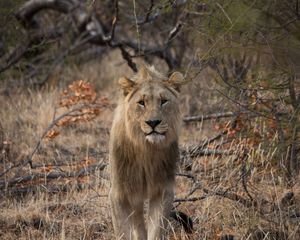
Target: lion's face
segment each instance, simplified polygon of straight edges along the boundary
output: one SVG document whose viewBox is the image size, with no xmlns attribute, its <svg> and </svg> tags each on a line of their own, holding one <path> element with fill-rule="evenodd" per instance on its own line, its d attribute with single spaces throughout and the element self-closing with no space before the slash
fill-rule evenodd
<svg viewBox="0 0 300 240">
<path fill-rule="evenodd" d="M 180 115 L 178 99 L 179 92 L 175 89 L 178 88 L 178 77 L 183 75 L 177 75 L 177 80 L 176 85 L 170 81 L 172 79 L 172 75 L 170 79 L 165 78 L 161 79 L 162 75 L 156 76 L 151 76 L 148 69 L 144 69 L 144 76 L 138 75 L 138 82 L 123 78 L 121 85 L 127 87 L 125 94 L 127 96 L 124 98 L 125 104 L 125 123 L 127 134 L 132 140 L 138 144 L 144 143 L 158 146 L 159 147 L 164 147 L 177 140 L 180 120 Z M 131 85 L 128 89 L 128 84 Z M 176 77 L 174 74 L 173 78 Z"/>
<path fill-rule="evenodd" d="M 134 137 L 145 140 L 152 144 L 163 144 L 167 143 L 171 140 L 177 138 L 177 134 L 179 110 L 177 98 L 173 89 L 173 92 L 161 83 L 147 82 L 139 86 L 139 89 L 128 99 L 126 111 L 126 118 L 127 126 L 135 136 Z"/>
</svg>

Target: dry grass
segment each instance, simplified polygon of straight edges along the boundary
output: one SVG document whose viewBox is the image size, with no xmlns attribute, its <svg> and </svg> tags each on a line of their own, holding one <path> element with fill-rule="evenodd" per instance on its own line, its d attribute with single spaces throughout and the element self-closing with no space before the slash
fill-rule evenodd
<svg viewBox="0 0 300 240">
<path fill-rule="evenodd" d="M 224 235 L 234 235 L 236 239 L 284 239 L 280 232 L 284 233 L 288 239 L 299 239 L 299 219 L 286 216 L 288 212 L 297 211 L 300 197 L 298 184 L 293 185 L 293 190 L 288 188 L 279 169 L 271 165 L 272 153 L 263 152 L 259 147 L 255 147 L 250 152 L 247 162 L 250 171 L 247 177 L 247 186 L 250 193 L 259 204 L 252 207 L 246 207 L 236 201 L 212 195 L 207 196 L 200 201 L 181 203 L 178 209 L 190 215 L 194 221 L 194 232 L 188 236 L 175 223 L 169 239 L 219 239 Z M 67 186 L 67 191 L 63 190 L 57 193 L 49 193 L 41 183 L 35 192 L 24 195 L 6 196 L 2 194 L 0 201 L 1 208 L 0 219 L 0 239 L 113 239 L 112 226 L 107 196 L 109 187 L 108 168 L 101 172 L 97 171 L 89 176 L 78 179 L 59 180 L 60 185 Z M 6 156 L 2 157 L 1 171 L 10 164 L 22 161 L 32 150 L 44 130 L 52 120 L 59 96 L 60 90 L 51 87 L 42 91 L 20 91 L 9 96 L 0 95 L 0 122 L 4 130 L 4 139 L 9 141 L 6 146 Z M 41 147 L 33 159 L 34 163 L 53 164 L 65 164 L 61 171 L 72 168 L 71 164 L 83 162 L 87 157 L 95 162 L 107 162 L 109 132 L 113 113 L 111 108 L 106 108 L 95 121 L 83 124 L 73 125 L 63 128 L 60 135 L 52 141 L 44 141 Z M 222 157 L 203 157 L 192 160 L 192 168 L 187 172 L 197 178 L 203 186 L 213 191 L 220 189 L 228 189 L 248 199 L 241 178 L 241 159 L 231 156 Z M 109 58 L 104 60 L 110 63 L 104 68 L 96 68 L 94 63 L 88 66 L 66 69 L 65 73 L 68 77 L 67 81 L 76 80 L 80 78 L 88 79 L 95 84 L 100 95 L 108 97 L 112 109 L 115 104 L 115 79 L 128 70 L 122 63 L 119 71 L 110 71 L 117 68 Z M 198 86 L 198 91 L 187 87 L 183 92 L 183 112 L 186 114 L 197 111 L 204 113 L 209 110 L 208 103 L 215 103 L 214 109 L 220 109 L 219 105 L 220 100 L 213 93 L 212 86 L 208 89 Z M 217 133 L 213 129 L 213 122 L 203 124 L 197 123 L 183 126 L 181 142 L 181 147 L 195 145 L 204 139 L 212 136 Z M 177 177 L 176 198 L 185 197 L 191 188 L 193 183 L 188 179 L 183 177 Z M 294 203 L 287 206 L 283 206 L 280 202 L 287 190 L 292 190 L 295 194 Z M 9 178 L 41 169 L 30 170 L 27 165 L 18 172 L 12 171 L 5 177 Z M 267 232 L 262 238 L 253 238 L 254 232 L 260 230 Z M 204 196 L 204 192 L 200 189 L 194 192 L 193 197 Z M 259 208 L 262 201 L 267 200 L 272 204 Z M 235 150 L 238 146 L 237 142 L 227 147 Z M 78 185 L 83 186 L 93 183 L 89 188 L 78 189 Z M 196 109 L 187 109 L 191 102 L 196 105 Z M 183 166 L 179 166 L 182 172 L 186 172 Z M 203 97 L 200 93 L 204 93 L 205 103 Z"/>
</svg>

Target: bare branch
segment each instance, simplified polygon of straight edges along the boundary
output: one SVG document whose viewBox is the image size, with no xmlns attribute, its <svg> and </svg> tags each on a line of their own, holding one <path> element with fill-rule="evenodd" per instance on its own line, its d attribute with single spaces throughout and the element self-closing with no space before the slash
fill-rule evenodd
<svg viewBox="0 0 300 240">
<path fill-rule="evenodd" d="M 237 116 L 240 113 L 234 112 L 225 112 L 221 113 L 216 113 L 205 115 L 201 115 L 185 117 L 183 119 L 184 122 L 188 122 L 201 121 L 214 119 L 225 118 Z"/>
<path fill-rule="evenodd" d="M 127 63 L 130 68 L 135 72 L 139 71 L 138 70 L 136 65 L 132 60 L 130 55 L 125 49 L 123 46 L 120 46 L 119 48 L 121 51 L 122 56 L 124 60 L 126 60 Z"/>
<path fill-rule="evenodd" d="M 182 22 L 179 20 L 176 25 L 170 32 L 168 36 L 168 38 L 166 44 L 167 45 L 174 39 L 181 29 L 182 27 Z"/>
<path fill-rule="evenodd" d="M 140 25 L 150 22 L 150 21 L 155 19 L 156 17 L 154 16 L 158 16 L 158 14 L 153 16 L 153 17 L 150 18 L 154 5 L 154 0 L 150 0 L 150 5 L 148 9 L 147 10 L 146 15 L 144 20 L 140 21 L 137 22 L 138 25 Z"/>
<path fill-rule="evenodd" d="M 27 28 L 38 27 L 37 21 L 34 20 L 35 15 L 40 11 L 50 9 L 57 11 L 64 14 L 69 13 L 74 21 L 76 29 L 75 30 L 76 33 L 87 33 L 89 38 L 88 42 L 92 44 L 114 48 L 118 48 L 121 50 L 123 58 L 125 59 L 130 68 L 134 71 L 136 71 L 136 66 L 132 59 L 135 56 L 131 56 L 127 51 L 126 48 L 133 50 L 141 56 L 151 55 L 163 59 L 168 65 L 170 70 L 178 66 L 179 62 L 172 55 L 168 48 L 170 41 L 177 35 L 181 28 L 182 22 L 179 20 L 176 25 L 171 31 L 164 47 L 160 48 L 159 47 L 141 46 L 137 43 L 133 42 L 130 40 L 121 40 L 116 38 L 115 33 L 119 18 L 119 11 L 118 0 L 115 0 L 115 15 L 113 19 L 110 34 L 106 36 L 104 29 L 106 29 L 94 14 L 90 14 L 84 7 L 82 3 L 78 0 L 28 0 L 16 13 L 17 19 Z M 150 14 L 154 6 L 154 1 L 151 0 L 149 8 L 144 21 L 150 21 Z M 18 59 L 22 57 L 28 48 L 23 49 L 22 54 L 19 54 Z M 4 71 L 7 67 L 3 68 Z M 9 66 L 15 63 L 13 62 Z"/>
<path fill-rule="evenodd" d="M 119 19 L 119 13 L 118 0 L 115 0 L 115 14 L 114 18 L 112 22 L 111 33 L 110 38 L 113 39 L 114 39 L 115 31 L 116 26 Z"/>
</svg>

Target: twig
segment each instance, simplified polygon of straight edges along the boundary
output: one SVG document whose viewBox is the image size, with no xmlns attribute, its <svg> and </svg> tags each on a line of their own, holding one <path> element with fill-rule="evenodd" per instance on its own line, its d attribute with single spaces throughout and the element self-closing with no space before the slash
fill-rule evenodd
<svg viewBox="0 0 300 240">
<path fill-rule="evenodd" d="M 168 38 L 165 45 L 166 45 L 166 47 L 168 46 L 171 41 L 175 38 L 181 29 L 182 27 L 182 21 L 179 20 L 176 25 L 169 33 Z"/>
<path fill-rule="evenodd" d="M 177 173 L 176 176 L 185 177 L 192 180 L 195 184 L 196 180 L 195 176 L 191 175 L 192 174 L 181 173 Z"/>
<path fill-rule="evenodd" d="M 132 0 L 133 4 L 133 12 L 135 20 L 137 40 L 138 42 L 138 53 L 139 53 L 141 48 L 140 45 L 141 47 L 140 38 L 141 40 L 140 34 L 138 22 L 137 18 L 136 5 L 136 0 Z"/>
<path fill-rule="evenodd" d="M 112 24 L 110 38 L 110 42 L 113 38 L 114 40 L 115 33 L 115 29 L 117 24 L 119 20 L 119 13 L 118 0 L 115 0 L 115 14 Z"/>
<path fill-rule="evenodd" d="M 148 9 L 147 8 L 147 12 L 144 20 L 143 21 L 139 21 L 138 24 L 139 25 L 141 25 L 145 23 L 149 22 L 151 12 L 152 12 L 154 5 L 154 0 L 150 0 L 150 5 Z"/>
<path fill-rule="evenodd" d="M 174 203 L 191 202 L 200 201 L 205 199 L 209 197 L 209 195 L 204 195 L 200 197 L 183 198 L 178 198 L 174 200 Z M 178 205 L 177 206 L 178 208 Z"/>
</svg>

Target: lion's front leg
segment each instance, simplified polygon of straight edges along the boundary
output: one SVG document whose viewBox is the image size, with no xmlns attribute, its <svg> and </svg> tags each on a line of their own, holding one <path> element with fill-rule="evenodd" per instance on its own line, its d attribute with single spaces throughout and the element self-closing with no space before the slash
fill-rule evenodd
<svg viewBox="0 0 300 240">
<path fill-rule="evenodd" d="M 116 194 L 114 194 L 114 190 L 111 188 L 110 195 L 110 200 L 112 212 L 112 216 L 113 224 L 115 235 L 117 239 L 136 240 L 145 240 L 147 239 L 145 226 L 143 212 L 143 201 L 135 202 L 131 201 L 127 198 L 121 198 Z"/>
<path fill-rule="evenodd" d="M 131 203 L 132 207 L 132 223 L 134 231 L 134 239 L 137 240 L 147 240 L 147 235 L 145 226 L 144 213 L 144 202 L 142 198 L 137 202 L 135 202 L 135 201 Z"/>
<path fill-rule="evenodd" d="M 114 189 L 111 189 L 109 196 L 110 203 L 111 207 L 112 220 L 116 239 L 122 239 L 131 240 L 132 238 L 131 220 L 130 216 L 131 212 L 131 208 L 129 203 L 127 199 L 122 199 L 118 197 L 115 193 Z"/>
<path fill-rule="evenodd" d="M 148 240 L 166 240 L 167 238 L 166 234 L 167 232 L 168 222 L 168 218 L 170 214 L 174 197 L 174 193 L 173 186 L 172 186 L 162 192 L 163 193 L 156 194 L 150 198 L 149 202 L 148 217 Z"/>
</svg>

